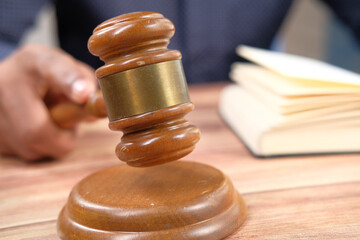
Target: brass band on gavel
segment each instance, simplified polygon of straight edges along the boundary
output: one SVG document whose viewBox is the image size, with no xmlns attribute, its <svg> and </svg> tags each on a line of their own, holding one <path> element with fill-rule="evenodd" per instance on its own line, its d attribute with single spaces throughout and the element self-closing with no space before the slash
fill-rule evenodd
<svg viewBox="0 0 360 240">
<path fill-rule="evenodd" d="M 184 103 L 190 102 L 186 81 L 182 65 L 181 60 L 173 60 L 144 66 L 132 69 L 106 76 L 100 79 L 100 84 L 103 94 L 110 122 L 132 116 L 165 108 Z"/>
</svg>

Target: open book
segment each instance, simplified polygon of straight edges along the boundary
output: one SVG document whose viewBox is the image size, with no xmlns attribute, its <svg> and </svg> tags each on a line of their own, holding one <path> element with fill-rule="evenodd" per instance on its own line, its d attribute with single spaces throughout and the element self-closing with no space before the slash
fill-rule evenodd
<svg viewBox="0 0 360 240">
<path fill-rule="evenodd" d="M 303 57 L 280 53 L 244 46 L 239 46 L 237 50 L 237 54 L 257 64 L 243 63 L 234 63 L 229 77 L 236 83 L 225 88 L 220 96 L 219 111 L 221 116 L 241 139 L 254 155 L 266 157 L 283 155 L 355 152 L 360 152 L 360 75 L 319 61 Z"/>
</svg>

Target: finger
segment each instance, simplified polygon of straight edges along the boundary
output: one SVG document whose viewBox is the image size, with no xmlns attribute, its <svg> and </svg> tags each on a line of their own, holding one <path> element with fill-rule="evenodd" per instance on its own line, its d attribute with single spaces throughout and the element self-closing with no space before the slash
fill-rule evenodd
<svg viewBox="0 0 360 240">
<path fill-rule="evenodd" d="M 67 131 L 61 130 L 52 123 L 47 116 L 44 122 L 39 123 L 39 127 L 33 130 L 35 133 L 31 135 L 27 142 L 31 147 L 33 149 L 38 153 L 43 156 L 49 156 L 57 158 L 64 156 L 68 153 L 74 148 L 75 144 L 75 137 L 76 133 L 73 131 Z"/>
<path fill-rule="evenodd" d="M 25 118 L 25 116 L 20 114 L 22 110 L 21 104 L 19 104 L 24 95 L 20 94 L 16 95 L 17 92 L 21 92 L 26 85 L 24 84 L 13 84 L 13 76 L 7 76 L 9 78 L 1 79 L 0 94 L 0 111 L 1 117 L 0 121 L 1 143 L 1 153 L 6 154 L 11 154 L 19 156 L 25 159 L 35 159 L 41 156 L 32 150 L 31 150 L 21 142 L 18 132 L 19 132 L 18 125 L 16 122 L 12 122 L 12 119 L 16 119 L 20 117 L 23 121 Z M 9 71 L 10 74 L 16 71 Z M 7 80 L 12 79 L 12 82 Z M 22 116 L 15 116 L 20 115 Z"/>
<path fill-rule="evenodd" d="M 58 158 L 63 156 L 72 150 L 75 144 L 75 132 L 70 130 L 66 131 L 58 128 L 54 123 L 50 117 L 45 105 L 42 101 L 34 101 L 31 105 L 32 111 L 27 113 L 31 120 L 26 123 L 29 125 L 22 129 L 22 140 L 35 152 L 43 156 L 49 156 Z"/>
<path fill-rule="evenodd" d="M 95 73 L 94 69 L 90 66 L 82 62 L 78 61 L 79 67 L 80 69 L 83 73 L 85 75 L 90 79 L 94 80 L 93 81 L 94 86 L 97 88 L 97 78 L 95 77 Z"/>
<path fill-rule="evenodd" d="M 10 132 L 9 131 L 8 122 L 5 114 L 2 107 L 3 101 L 0 101 L 0 114 L 1 118 L 0 123 L 0 154 L 12 154 L 14 153 L 14 149 L 10 145 L 8 142 L 8 139 L 11 138 Z"/>
<path fill-rule="evenodd" d="M 44 99 L 45 102 L 48 107 L 51 107 L 60 103 L 65 102 L 69 100 L 63 93 L 56 88 L 50 88 Z M 98 89 L 98 87 L 97 80 L 95 76 L 94 71 L 91 67 L 84 63 L 78 61 L 77 63 L 79 68 L 79 69 L 86 78 L 91 80 L 93 81 L 89 83 L 94 85 L 93 89 L 94 88 Z M 89 96 L 84 95 L 82 96 L 86 99 L 81 99 L 81 103 L 83 101 L 87 101 Z"/>
<path fill-rule="evenodd" d="M 85 71 L 83 66 L 77 61 L 69 55 L 62 51 L 57 49 L 41 46 L 30 46 L 25 51 L 32 52 L 29 54 L 35 56 L 32 58 L 27 58 L 26 65 L 31 72 L 38 72 L 40 78 L 45 79 L 51 92 L 52 89 L 59 89 L 61 93 L 68 97 L 71 100 L 76 103 L 84 103 L 90 94 L 95 91 L 95 79 L 94 75 L 91 75 L 89 70 Z"/>
<path fill-rule="evenodd" d="M 14 98 L 5 105 L 4 104 L 7 120 L 10 125 L 9 128 L 12 132 L 10 136 L 9 142 L 16 154 L 28 160 L 33 160 L 44 156 L 59 157 L 64 155 L 72 149 L 74 145 L 74 133 L 69 131 L 64 131 L 57 128 L 53 123 L 48 114 L 46 107 L 34 90 L 25 85 L 18 86 L 18 89 L 22 94 Z"/>
<path fill-rule="evenodd" d="M 4 136 L 8 136 L 6 138 L 2 137 L 0 138 L 7 141 L 1 142 L 1 147 L 0 152 L 5 155 L 14 155 L 18 156 L 23 159 L 28 161 L 32 161 L 38 159 L 39 159 L 43 156 L 36 151 L 35 151 L 21 141 L 20 140 L 15 132 L 17 130 L 15 130 L 10 127 L 12 123 L 8 122 L 7 121 L 8 125 L 7 128 L 1 130 L 4 135 Z"/>
</svg>

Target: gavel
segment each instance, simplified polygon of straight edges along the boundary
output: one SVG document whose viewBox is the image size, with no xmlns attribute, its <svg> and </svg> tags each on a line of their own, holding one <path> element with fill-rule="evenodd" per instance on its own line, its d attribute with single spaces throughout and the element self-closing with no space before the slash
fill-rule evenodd
<svg viewBox="0 0 360 240">
<path fill-rule="evenodd" d="M 232 184 L 230 179 L 220 171 L 208 165 L 189 161 L 176 161 L 191 152 L 201 136 L 198 128 L 186 121 L 183 117 L 194 108 L 189 97 L 179 51 L 166 49 L 175 30 L 173 24 L 161 14 L 150 12 L 137 12 L 119 16 L 104 22 L 96 27 L 87 44 L 90 52 L 104 61 L 105 65 L 96 70 L 96 75 L 99 80 L 103 97 L 96 92 L 81 109 L 91 115 L 99 115 L 105 112 L 101 110 L 106 106 L 110 129 L 124 131 L 121 141 L 116 148 L 116 155 L 130 166 L 120 165 L 110 167 L 91 174 L 74 186 L 64 207 L 59 215 L 57 226 L 59 237 L 64 240 L 100 239 L 149 240 L 166 239 L 217 240 L 222 239 L 237 230 L 245 220 L 247 211 L 245 203 Z"/>
<path fill-rule="evenodd" d="M 161 164 L 179 159 L 190 153 L 194 148 L 200 137 L 199 129 L 184 119 L 185 114 L 193 110 L 194 106 L 190 101 L 181 60 L 182 56 L 178 50 L 171 50 L 167 49 L 170 39 L 174 34 L 175 28 L 171 21 L 165 18 L 160 13 L 144 12 L 138 12 L 119 16 L 104 22 L 95 29 L 88 43 L 88 47 L 91 53 L 104 61 L 105 65 L 96 70 L 96 76 L 99 80 L 102 92 L 97 92 L 91 95 L 87 103 L 82 107 L 69 104 L 56 107 L 51 111 L 52 117 L 59 126 L 66 128 L 72 127 L 78 120 L 86 114 L 101 117 L 108 115 L 110 129 L 124 131 L 121 141 L 116 148 L 116 154 L 119 159 L 134 167 L 145 167 Z"/>
<path fill-rule="evenodd" d="M 63 129 L 72 129 L 80 122 L 84 119 L 89 118 L 102 118 L 107 116 L 106 108 L 105 105 L 101 90 L 98 90 L 91 94 L 85 104 L 81 105 L 70 102 L 64 102 L 50 107 L 50 115 L 56 125 Z"/>
</svg>

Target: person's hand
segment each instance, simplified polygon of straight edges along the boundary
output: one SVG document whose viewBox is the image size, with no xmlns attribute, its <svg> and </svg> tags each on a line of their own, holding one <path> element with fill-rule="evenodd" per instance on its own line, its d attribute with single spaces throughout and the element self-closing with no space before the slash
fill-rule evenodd
<svg viewBox="0 0 360 240">
<path fill-rule="evenodd" d="M 93 70 L 88 66 L 76 60 L 64 52 L 58 49 L 37 45 L 29 45 L 23 47 L 1 62 L 0 63 L 0 153 L 7 154 L 16 155 L 26 160 L 30 161 L 39 159 L 43 157 L 60 157 L 66 154 L 74 147 L 75 139 L 75 130 L 64 130 L 55 125 L 50 116 L 48 108 L 60 102 L 69 101 L 80 104 L 84 103 L 90 94 L 96 90 L 96 81 Z"/>
</svg>

